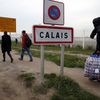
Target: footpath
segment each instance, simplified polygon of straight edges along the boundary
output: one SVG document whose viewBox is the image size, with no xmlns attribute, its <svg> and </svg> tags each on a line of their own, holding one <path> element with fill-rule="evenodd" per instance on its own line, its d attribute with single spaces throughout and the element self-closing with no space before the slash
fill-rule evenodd
<svg viewBox="0 0 100 100">
<path fill-rule="evenodd" d="M 10 60 L 8 56 L 7 57 L 6 62 L 2 62 L 2 55 L 0 51 L 0 100 L 32 100 L 32 94 L 29 93 L 29 90 L 24 88 L 21 84 L 21 83 L 18 82 L 17 77 L 22 71 L 29 72 L 31 72 L 35 74 L 40 75 L 40 58 L 33 57 L 33 62 L 29 62 L 29 60 L 28 56 L 25 56 L 23 61 L 20 61 L 18 60 L 19 54 L 14 51 L 12 53 L 14 60 L 14 62 L 12 63 L 10 63 Z M 79 84 L 82 88 L 86 90 L 95 95 L 100 97 L 100 83 L 95 81 L 90 81 L 88 78 L 84 77 L 84 74 L 83 69 L 79 68 L 64 68 L 64 75 L 69 77 Z M 45 60 L 45 65 L 44 70 L 45 68 L 44 72 L 47 73 L 55 73 L 59 75 L 60 70 L 60 66 L 58 66 L 52 62 L 48 61 Z M 38 77 L 40 77 L 39 75 Z"/>
</svg>

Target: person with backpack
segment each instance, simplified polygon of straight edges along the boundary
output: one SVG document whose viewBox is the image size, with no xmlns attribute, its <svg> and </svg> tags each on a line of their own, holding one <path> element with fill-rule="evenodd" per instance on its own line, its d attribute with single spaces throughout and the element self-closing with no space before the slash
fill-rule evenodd
<svg viewBox="0 0 100 100">
<path fill-rule="evenodd" d="M 32 62 L 33 61 L 32 54 L 30 51 L 30 47 L 32 44 L 31 40 L 27 34 L 25 30 L 23 30 L 22 33 L 22 49 L 19 60 L 23 60 L 24 55 L 25 51 L 28 53 L 30 60 L 28 61 Z"/>
<path fill-rule="evenodd" d="M 96 52 L 95 50 L 94 55 L 95 53 L 99 53 L 100 55 L 100 17 L 96 17 L 98 18 L 94 18 L 93 21 L 94 28 L 91 34 L 90 33 L 90 38 L 92 38 L 92 40 L 95 36 L 96 34 L 96 43 L 97 41 L 96 48 Z"/>
</svg>

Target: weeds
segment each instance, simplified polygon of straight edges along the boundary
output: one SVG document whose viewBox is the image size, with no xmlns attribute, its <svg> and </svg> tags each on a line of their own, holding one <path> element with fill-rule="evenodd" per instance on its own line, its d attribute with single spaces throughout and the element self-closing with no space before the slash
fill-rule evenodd
<svg viewBox="0 0 100 100">
<path fill-rule="evenodd" d="M 52 73 L 50 74 L 45 74 L 44 77 L 45 79 L 44 83 L 35 85 L 32 86 L 32 83 L 31 83 L 33 94 L 37 94 L 35 95 L 38 96 L 38 94 L 46 95 L 47 94 L 49 89 L 53 89 L 55 91 L 51 97 L 50 100 L 100 100 L 100 98 L 97 97 L 92 95 L 93 94 L 91 94 L 80 88 L 80 86 L 72 80 L 70 78 L 62 76 L 57 76 L 56 74 Z M 35 78 L 33 75 L 35 74 L 31 73 L 25 73 L 25 72 L 19 76 L 20 78 L 24 80 L 24 81 L 30 83 L 28 82 L 32 82 Z"/>
<path fill-rule="evenodd" d="M 54 94 L 51 98 L 51 100 L 99 100 L 99 98 L 95 96 L 94 96 L 91 94 L 87 92 L 80 88 L 80 86 L 72 80 L 70 78 L 62 76 L 57 76 L 54 74 L 49 74 L 47 75 L 46 73 L 46 81 L 44 83 L 48 89 L 50 88 L 54 88 L 55 89 L 55 93 Z"/>
<path fill-rule="evenodd" d="M 23 73 L 19 75 L 19 78 L 23 80 L 24 81 L 25 81 L 26 88 L 27 87 L 31 87 L 32 86 L 32 82 L 36 79 L 35 78 L 33 73 Z"/>
<path fill-rule="evenodd" d="M 48 90 L 49 89 L 45 86 L 47 85 L 41 84 L 39 85 L 37 85 L 33 87 L 33 92 L 36 94 L 46 94 Z"/>
</svg>

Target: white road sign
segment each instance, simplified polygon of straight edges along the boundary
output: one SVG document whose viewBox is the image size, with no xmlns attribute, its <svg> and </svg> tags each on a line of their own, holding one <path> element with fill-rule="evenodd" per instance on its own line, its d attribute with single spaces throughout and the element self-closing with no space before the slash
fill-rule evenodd
<svg viewBox="0 0 100 100">
<path fill-rule="evenodd" d="M 48 0 L 44 0 L 44 4 L 43 8 L 44 6 L 43 13 L 43 20 L 44 24 L 49 24 L 60 25 L 64 25 L 64 3 L 55 1 Z"/>
<path fill-rule="evenodd" d="M 34 26 L 33 27 L 33 35 L 34 39 L 33 37 L 34 44 L 62 44 L 73 43 L 73 28 L 65 27 L 61 27 L 47 26 L 42 26 L 36 25 Z"/>
</svg>

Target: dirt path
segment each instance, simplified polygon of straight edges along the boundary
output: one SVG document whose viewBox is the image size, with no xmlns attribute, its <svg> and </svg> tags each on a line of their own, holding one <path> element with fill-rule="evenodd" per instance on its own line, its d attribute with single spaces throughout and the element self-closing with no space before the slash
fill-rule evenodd
<svg viewBox="0 0 100 100">
<path fill-rule="evenodd" d="M 10 63 L 10 60 L 7 55 L 7 61 L 5 62 L 0 61 L 0 100 L 35 100 L 32 96 L 32 95 L 29 89 L 24 87 L 22 83 L 18 81 L 17 77 L 22 71 L 31 72 L 37 74 L 41 73 L 40 72 L 40 60 L 39 58 L 35 58 L 34 56 L 33 60 L 34 58 L 33 62 L 29 62 L 27 56 L 25 56 L 24 61 L 19 61 L 18 59 L 18 55 L 13 52 L 14 62 L 12 63 Z M 64 68 L 64 75 L 68 76 L 70 77 L 78 83 L 79 83 L 80 86 L 90 92 L 100 97 L 100 83 L 94 81 L 94 82 L 91 81 L 84 77 L 83 70 L 84 69 L 76 68 Z M 45 73 L 54 73 L 59 74 L 60 66 L 58 66 L 55 64 L 49 61 L 45 61 Z M 0 58 L 2 61 L 2 56 L 0 52 Z M 44 99 L 42 100 L 46 100 L 48 99 Z"/>
</svg>

